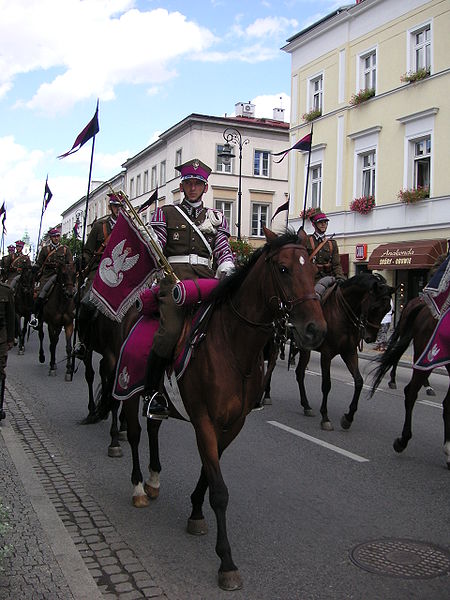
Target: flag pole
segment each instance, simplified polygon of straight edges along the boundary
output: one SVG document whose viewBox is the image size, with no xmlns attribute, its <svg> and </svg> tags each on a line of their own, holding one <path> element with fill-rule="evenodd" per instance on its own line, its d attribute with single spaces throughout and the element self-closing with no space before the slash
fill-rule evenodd
<svg viewBox="0 0 450 600">
<path fill-rule="evenodd" d="M 311 134 L 311 142 L 310 147 L 308 153 L 308 159 L 307 166 L 306 181 L 304 199 L 303 211 L 303 215 L 302 228 L 305 229 L 306 211 L 307 198 L 309 178 L 310 165 L 312 149 L 313 121 L 311 124 L 310 136 Z"/>
<path fill-rule="evenodd" d="M 44 193 L 41 212 L 40 222 L 38 235 L 36 249 L 36 257 L 34 258 L 37 258 L 40 240 L 43 215 L 45 210 L 44 205 L 45 207 L 45 204 L 46 186 L 44 188 Z M 48 173 L 46 179 L 46 184 L 48 183 Z"/>
</svg>

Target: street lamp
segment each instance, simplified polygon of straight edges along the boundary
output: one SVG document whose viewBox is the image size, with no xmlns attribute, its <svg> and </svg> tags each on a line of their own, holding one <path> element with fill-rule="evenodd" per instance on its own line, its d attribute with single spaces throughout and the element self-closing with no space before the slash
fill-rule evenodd
<svg viewBox="0 0 450 600">
<path fill-rule="evenodd" d="M 226 142 L 222 150 L 218 155 L 222 158 L 222 162 L 226 165 L 230 165 L 232 157 L 235 159 L 230 142 L 237 145 L 239 149 L 239 163 L 238 186 L 238 211 L 236 227 L 237 227 L 237 239 L 241 240 L 241 218 L 242 196 L 241 183 L 242 185 L 242 151 L 243 145 L 248 144 L 250 140 L 248 139 L 243 139 L 240 131 L 233 127 L 229 127 L 224 130 L 223 136 Z"/>
</svg>

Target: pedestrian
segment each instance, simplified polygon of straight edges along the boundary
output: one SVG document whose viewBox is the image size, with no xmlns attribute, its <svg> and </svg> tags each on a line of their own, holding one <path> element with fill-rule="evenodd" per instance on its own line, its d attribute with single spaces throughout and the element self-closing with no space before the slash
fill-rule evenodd
<svg viewBox="0 0 450 600">
<path fill-rule="evenodd" d="M 14 346 L 15 324 L 15 316 L 14 297 L 12 289 L 4 283 L 0 283 L 0 413 L 4 419 L 4 410 L 3 412 L 5 390 L 7 357 L 8 351 Z"/>
<path fill-rule="evenodd" d="M 178 278 L 182 280 L 191 280 L 226 276 L 234 267 L 234 260 L 229 241 L 229 227 L 225 217 L 221 211 L 204 207 L 203 196 L 208 191 L 208 179 L 211 169 L 197 158 L 176 167 L 181 176 L 180 191 L 184 196 L 182 202 L 176 205 L 167 205 L 156 209 L 151 218 L 151 223 L 163 251 Z M 172 297 L 173 281 L 167 274 L 160 282 L 159 301 L 160 320 L 158 329 L 155 334 L 152 348 L 147 361 L 146 373 L 143 396 L 143 415 L 147 417 L 155 415 L 161 418 L 168 416 L 169 411 L 166 397 L 159 390 L 164 371 L 172 359 L 175 346 L 181 333 L 187 309 L 176 305 Z"/>
<path fill-rule="evenodd" d="M 345 276 L 341 265 L 339 251 L 337 243 L 335 239 L 326 235 L 329 220 L 326 214 L 319 211 L 311 216 L 310 220 L 314 228 L 314 232 L 308 236 L 307 247 L 310 258 L 317 268 L 315 279 L 316 284 L 321 279 L 327 277 L 334 277 L 334 280 L 340 282 L 345 280 Z"/>
<path fill-rule="evenodd" d="M 391 323 L 394 310 L 393 302 L 391 298 L 390 305 L 390 309 L 382 319 L 375 344 L 374 349 L 378 351 L 383 352 L 386 350 L 388 341 L 388 334 Z"/>
</svg>

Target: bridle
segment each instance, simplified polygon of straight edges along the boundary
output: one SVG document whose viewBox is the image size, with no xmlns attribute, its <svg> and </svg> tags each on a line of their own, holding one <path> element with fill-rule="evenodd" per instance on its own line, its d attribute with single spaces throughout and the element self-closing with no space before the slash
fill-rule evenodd
<svg viewBox="0 0 450 600">
<path fill-rule="evenodd" d="M 306 255 L 305 262 L 309 260 L 306 247 L 300 244 L 288 243 L 274 250 L 270 250 L 265 258 L 265 263 L 270 262 L 270 274 L 272 283 L 276 294 L 272 296 L 265 302 L 269 309 L 273 311 L 272 303 L 275 299 L 276 305 L 276 314 L 275 321 L 287 319 L 294 307 L 306 301 L 311 300 L 319 301 L 315 293 L 306 294 L 298 298 L 292 298 L 288 297 L 285 291 L 281 280 L 281 276 L 276 264 L 272 259 L 283 249 L 292 248 L 304 250 Z M 273 328 L 274 322 L 274 318 L 269 322 L 256 322 L 249 319 L 238 310 L 233 303 L 230 296 L 228 302 L 236 316 L 246 324 L 252 327 L 266 328 L 269 329 Z"/>
<path fill-rule="evenodd" d="M 336 287 L 336 297 L 346 316 L 352 325 L 357 329 L 358 335 L 358 348 L 361 352 L 363 342 L 367 328 L 367 327 L 371 327 L 378 331 L 381 326 L 369 321 L 368 316 L 370 301 L 371 291 L 367 292 L 361 303 L 361 312 L 359 316 L 355 314 L 355 312 L 345 298 L 340 287 Z"/>
</svg>

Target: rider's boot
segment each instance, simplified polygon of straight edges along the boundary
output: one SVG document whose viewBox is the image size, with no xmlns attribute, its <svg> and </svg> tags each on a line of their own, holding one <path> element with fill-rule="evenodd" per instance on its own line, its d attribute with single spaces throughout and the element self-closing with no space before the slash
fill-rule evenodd
<svg viewBox="0 0 450 600">
<path fill-rule="evenodd" d="M 165 369 L 169 361 L 165 358 L 161 357 L 152 350 L 147 360 L 145 385 L 143 395 L 143 416 L 149 418 L 166 418 L 170 415 L 167 399 L 164 393 L 160 391 L 160 384 L 163 377 Z"/>
</svg>

